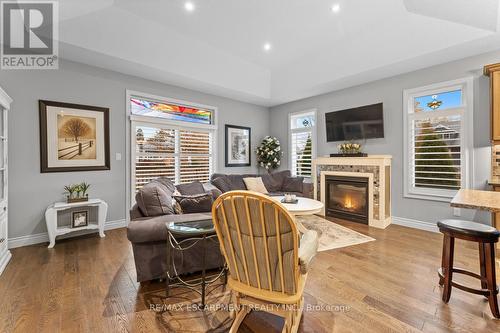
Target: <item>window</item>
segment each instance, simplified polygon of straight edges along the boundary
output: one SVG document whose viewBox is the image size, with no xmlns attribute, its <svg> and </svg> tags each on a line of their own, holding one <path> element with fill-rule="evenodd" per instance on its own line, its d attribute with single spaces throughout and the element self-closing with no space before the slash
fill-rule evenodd
<svg viewBox="0 0 500 333">
<path fill-rule="evenodd" d="M 405 134 L 405 196 L 410 197 L 447 201 L 454 196 L 457 190 L 469 187 L 471 170 L 469 161 L 472 157 L 472 79 L 462 79 L 404 91 L 405 114 L 404 118 Z"/>
<path fill-rule="evenodd" d="M 289 119 L 289 128 L 290 136 L 289 143 L 290 161 L 291 171 L 294 176 L 311 177 L 312 160 L 315 156 L 316 142 L 316 109 L 302 112 L 290 114 Z"/>
<path fill-rule="evenodd" d="M 131 96 L 129 101 L 131 116 L 131 148 L 133 153 L 131 162 L 132 184 L 132 199 L 137 190 L 149 182 L 159 177 L 166 177 L 172 180 L 175 184 L 186 183 L 195 181 L 204 182 L 208 181 L 215 168 L 215 131 L 214 120 L 215 108 L 195 105 L 185 102 L 156 98 L 156 99 Z"/>
</svg>

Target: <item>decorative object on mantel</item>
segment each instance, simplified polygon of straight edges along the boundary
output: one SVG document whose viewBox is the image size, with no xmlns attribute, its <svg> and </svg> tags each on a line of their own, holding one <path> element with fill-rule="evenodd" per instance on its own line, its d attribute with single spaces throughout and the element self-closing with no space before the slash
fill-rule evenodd
<svg viewBox="0 0 500 333">
<path fill-rule="evenodd" d="M 85 182 L 83 182 L 79 184 L 66 185 L 64 188 L 66 190 L 67 198 L 67 203 L 84 202 L 88 201 L 89 200 L 87 192 L 91 185 Z"/>
<path fill-rule="evenodd" d="M 340 155 L 345 156 L 351 156 L 355 155 L 360 156 L 366 156 L 368 155 L 362 153 L 361 150 L 362 147 L 361 144 L 350 141 L 338 145 L 338 148 Z"/>
<path fill-rule="evenodd" d="M 258 165 L 264 168 L 269 172 L 273 169 L 279 168 L 281 161 L 282 154 L 280 143 L 280 141 L 275 137 L 266 136 L 262 141 L 260 145 L 256 150 L 257 158 Z"/>
<path fill-rule="evenodd" d="M 40 136 L 41 172 L 63 172 L 105 170 L 110 170 L 109 108 L 41 100 L 39 104 L 40 124 Z"/>
<path fill-rule="evenodd" d="M 108 208 L 108 204 L 104 201 L 100 199 L 90 199 L 86 202 L 77 202 L 73 203 L 57 202 L 46 208 L 45 217 L 49 239 L 49 244 L 48 248 L 54 248 L 56 237 L 76 231 L 87 230 L 98 230 L 100 238 L 105 237 L 104 231 L 104 227 Z M 97 208 L 97 221 L 93 220 L 96 217 L 92 214 L 86 213 L 86 219 L 83 218 L 83 209 L 79 211 L 74 211 L 75 208 L 84 208 L 88 212 L 91 207 Z M 58 219 L 66 215 L 70 214 L 70 218 L 65 219 L 72 224 L 60 225 L 58 223 Z M 75 218 L 77 218 L 78 226 L 73 223 Z"/>
</svg>

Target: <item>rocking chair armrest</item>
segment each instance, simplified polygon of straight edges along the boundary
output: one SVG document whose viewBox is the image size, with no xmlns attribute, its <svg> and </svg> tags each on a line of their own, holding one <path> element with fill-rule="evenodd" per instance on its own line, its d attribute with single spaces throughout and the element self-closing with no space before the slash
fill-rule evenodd
<svg viewBox="0 0 500 333">
<path fill-rule="evenodd" d="M 306 274 L 308 271 L 312 260 L 315 256 L 317 252 L 318 248 L 318 235 L 316 231 L 312 230 L 307 230 L 302 236 L 300 242 L 300 246 L 298 251 L 299 261 L 300 270 L 301 274 Z"/>
</svg>

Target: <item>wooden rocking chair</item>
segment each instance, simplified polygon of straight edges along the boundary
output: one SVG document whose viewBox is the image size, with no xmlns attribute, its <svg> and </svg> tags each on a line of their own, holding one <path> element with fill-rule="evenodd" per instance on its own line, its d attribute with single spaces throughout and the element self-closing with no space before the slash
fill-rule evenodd
<svg viewBox="0 0 500 333">
<path fill-rule="evenodd" d="M 212 208 L 213 221 L 230 274 L 227 285 L 236 293 L 236 317 L 229 332 L 236 332 L 247 314 L 253 309 L 272 313 L 283 317 L 285 321 L 283 332 L 297 332 L 302 314 L 304 285 L 306 280 L 308 267 L 317 250 L 318 245 L 317 232 L 308 230 L 301 236 L 299 249 L 299 235 L 294 219 L 283 205 L 262 194 L 248 191 L 231 191 L 220 196 L 215 202 Z"/>
</svg>

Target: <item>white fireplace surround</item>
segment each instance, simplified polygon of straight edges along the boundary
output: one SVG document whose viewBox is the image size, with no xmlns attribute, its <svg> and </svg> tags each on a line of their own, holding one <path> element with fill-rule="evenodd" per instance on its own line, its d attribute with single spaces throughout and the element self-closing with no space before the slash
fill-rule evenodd
<svg viewBox="0 0 500 333">
<path fill-rule="evenodd" d="M 325 190 L 326 178 L 328 176 L 356 177 L 361 178 L 368 178 L 368 224 L 373 226 L 373 174 L 371 173 L 352 172 L 332 171 L 321 171 L 320 176 L 320 181 L 321 185 L 320 190 L 321 201 L 323 202 L 323 206 L 322 215 L 325 215 L 325 210 L 326 204 L 325 200 L 326 196 Z"/>
<path fill-rule="evenodd" d="M 322 201 L 326 208 L 325 180 L 327 176 L 338 176 L 368 178 L 368 225 L 374 227 L 381 228 L 385 228 L 392 222 L 391 213 L 390 187 L 391 185 L 391 161 L 392 157 L 389 155 L 372 155 L 365 157 L 321 157 L 313 160 L 313 169 L 314 199 Z M 325 215 L 325 208 L 323 208 L 322 215 Z"/>
</svg>

